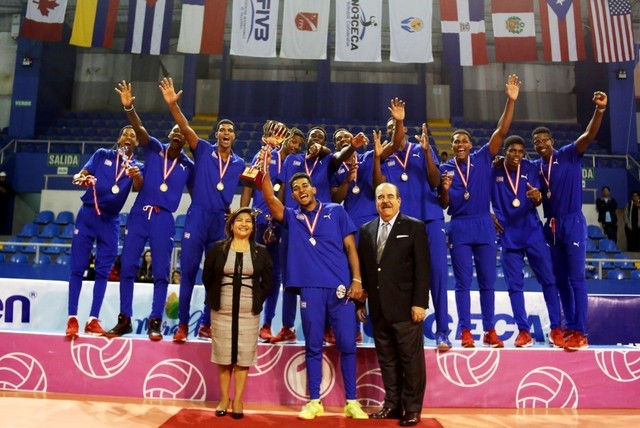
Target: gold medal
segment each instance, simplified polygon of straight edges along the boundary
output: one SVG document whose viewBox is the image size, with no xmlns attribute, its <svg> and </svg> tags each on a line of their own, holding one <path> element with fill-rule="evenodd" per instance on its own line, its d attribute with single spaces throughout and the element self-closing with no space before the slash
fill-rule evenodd
<svg viewBox="0 0 640 428">
<path fill-rule="evenodd" d="M 512 203 L 513 207 L 517 207 L 516 208 L 520 206 L 520 202 L 517 198 L 512 201 Z"/>
<path fill-rule="evenodd" d="M 222 182 L 219 182 L 216 186 L 217 190 L 219 191 L 223 191 L 225 186 L 224 185 Z"/>
<path fill-rule="evenodd" d="M 159 188 L 161 192 L 166 192 L 168 190 L 168 186 L 164 181 L 160 186 Z"/>
<path fill-rule="evenodd" d="M 111 189 L 111 192 L 114 194 L 118 194 L 120 190 L 119 186 L 116 184 L 114 184 Z"/>
</svg>

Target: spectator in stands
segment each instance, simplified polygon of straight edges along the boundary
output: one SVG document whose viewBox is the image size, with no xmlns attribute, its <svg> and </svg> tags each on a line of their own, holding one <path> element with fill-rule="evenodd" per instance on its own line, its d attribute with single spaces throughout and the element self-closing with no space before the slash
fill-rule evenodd
<svg viewBox="0 0 640 428">
<path fill-rule="evenodd" d="M 175 270 L 172 272 L 171 279 L 171 284 L 180 284 L 181 276 L 181 274 L 179 270 Z"/>
<path fill-rule="evenodd" d="M 449 157 L 448 152 L 447 152 L 443 150 L 440 154 L 440 163 L 443 163 L 447 162 Z"/>
<path fill-rule="evenodd" d="M 630 194 L 631 199 L 625 207 L 624 215 L 625 231 L 627 242 L 627 251 L 634 252 L 640 252 L 640 192 L 635 191 Z"/>
<path fill-rule="evenodd" d="M 190 126 L 178 104 L 182 91 L 176 92 L 171 78 L 166 78 L 161 81 L 160 86 L 164 99 L 190 148 L 195 162 L 192 201 L 187 214 L 180 258 L 180 264 L 182 271 L 179 295 L 179 324 L 172 340 L 177 343 L 184 343 L 189 335 L 190 303 L 202 255 L 212 247 L 215 242 L 224 239 L 225 217 L 228 213 L 237 187 L 241 184 L 239 178 L 245 167 L 245 160 L 233 153 L 232 147 L 236 138 L 235 125 L 231 120 L 223 119 L 218 122 L 215 135 L 217 142 L 213 144 L 200 138 Z M 205 307 L 199 322 L 198 337 L 205 340 L 210 340 L 210 309 Z"/>
<path fill-rule="evenodd" d="M 617 208 L 617 203 L 615 198 L 611 197 L 609 186 L 603 186 L 601 190 L 601 197 L 596 199 L 596 207 L 598 214 L 598 220 L 607 238 L 617 243 L 617 216 L 616 212 Z"/>
<path fill-rule="evenodd" d="M 72 339 L 77 337 L 79 328 L 77 314 L 83 276 L 88 265 L 92 247 L 96 244 L 95 280 L 90 315 L 83 332 L 101 337 L 105 333 L 98 320 L 99 314 L 105 293 L 108 276 L 117 254 L 119 230 L 119 214 L 132 187 L 138 190 L 142 187 L 143 181 L 141 171 L 142 165 L 133 159 L 133 150 L 138 144 L 136 133 L 130 125 L 121 130 L 116 149 L 110 150 L 102 148 L 96 151 L 79 173 L 74 175 L 72 183 L 88 188 L 81 198 L 83 204 L 78 213 L 71 245 L 71 274 L 69 282 L 68 319 L 65 335 Z"/>
<path fill-rule="evenodd" d="M 142 280 L 152 280 L 154 285 L 151 312 L 149 316 L 148 336 L 151 341 L 162 341 L 162 319 L 166 302 L 171 264 L 171 255 L 174 245 L 175 221 L 173 213 L 177 210 L 185 188 L 190 189 L 193 178 L 193 161 L 182 151 L 187 140 L 177 125 L 173 126 L 168 135 L 168 143 L 164 144 L 154 137 L 149 135 L 135 109 L 131 83 L 121 81 L 116 89 L 125 112 L 142 147 L 145 159 L 145 181 L 129 213 L 125 234 L 121 260 L 122 264 L 120 286 L 120 309 L 117 325 L 106 334 L 110 337 L 115 337 L 132 332 L 131 319 L 133 308 L 133 294 L 134 280 L 141 278 L 138 272 L 140 257 L 147 240 L 151 249 L 148 256 L 146 251 L 143 262 L 144 274 Z M 154 263 L 150 263 L 152 251 Z"/>
<path fill-rule="evenodd" d="M 211 361 L 218 365 L 218 375 L 221 393 L 220 401 L 216 409 L 216 416 L 225 416 L 230 403 L 230 386 L 233 373 L 235 390 L 231 416 L 235 419 L 243 418 L 243 396 L 250 366 L 255 365 L 257 361 L 257 347 L 256 334 L 258 330 L 262 305 L 272 284 L 272 262 L 266 247 L 255 242 L 256 226 L 253 211 L 250 207 L 243 207 L 236 210 L 230 215 L 225 227 L 227 238 L 214 244 L 213 248 L 207 252 L 203 272 L 203 283 L 207 292 L 206 303 L 211 309 L 212 331 L 212 348 Z"/>
<path fill-rule="evenodd" d="M 153 277 L 152 264 L 152 258 L 150 250 L 146 250 L 143 254 L 142 258 L 142 262 L 137 275 L 136 281 L 139 282 L 153 283 L 154 281 Z"/>
<path fill-rule="evenodd" d="M 598 133 L 607 105 L 607 96 L 604 92 L 596 91 L 592 98 L 595 108 L 591 119 L 584 132 L 572 143 L 554 150 L 554 142 L 550 129 L 543 127 L 533 129 L 532 136 L 535 150 L 541 156 L 535 162 L 541 178 L 541 187 L 546 223 L 544 227 L 546 240 L 551 250 L 554 271 L 566 322 L 565 341 L 564 350 L 574 351 L 588 347 L 588 340 L 586 335 L 588 302 L 585 274 L 587 227 L 586 220 L 582 211 L 582 177 L 581 158 Z"/>
<path fill-rule="evenodd" d="M 11 203 L 15 194 L 14 189 L 8 181 L 6 172 L 0 170 L 0 235 L 11 234 L 11 226 L 6 223 L 11 219 L 10 210 L 12 206 Z"/>
<path fill-rule="evenodd" d="M 115 260 L 110 272 L 108 278 L 109 281 L 118 282 L 120 281 L 121 263 L 121 257 L 122 256 L 118 255 Z"/>
</svg>

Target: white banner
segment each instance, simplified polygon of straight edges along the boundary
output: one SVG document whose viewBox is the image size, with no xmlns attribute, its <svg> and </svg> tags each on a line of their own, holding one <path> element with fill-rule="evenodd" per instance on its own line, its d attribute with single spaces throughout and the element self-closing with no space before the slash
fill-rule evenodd
<svg viewBox="0 0 640 428">
<path fill-rule="evenodd" d="M 432 0 L 389 0 L 389 20 L 391 45 L 390 54 L 390 61 L 401 63 L 426 63 L 433 62 L 432 43 Z"/>
<path fill-rule="evenodd" d="M 370 62 L 381 62 L 382 0 L 336 0 L 335 61 Z"/>
<path fill-rule="evenodd" d="M 230 54 L 239 56 L 262 57 L 276 57 L 276 43 L 278 20 L 279 4 L 279 0 L 234 0 L 233 5 L 231 32 L 231 41 Z"/>
<path fill-rule="evenodd" d="M 326 53 L 330 7 L 330 0 L 285 0 L 282 27 L 282 37 L 280 57 L 298 59 L 326 59 Z"/>
</svg>

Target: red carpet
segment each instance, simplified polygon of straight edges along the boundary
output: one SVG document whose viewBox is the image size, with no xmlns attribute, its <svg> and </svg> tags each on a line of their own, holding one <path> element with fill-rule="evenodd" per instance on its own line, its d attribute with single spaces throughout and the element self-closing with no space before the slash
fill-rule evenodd
<svg viewBox="0 0 640 428">
<path fill-rule="evenodd" d="M 381 427 L 398 427 L 398 420 L 356 420 L 336 415 L 322 416 L 310 421 L 304 421 L 297 419 L 295 415 L 277 415 L 264 413 L 256 414 L 245 414 L 244 418 L 239 420 L 232 419 L 229 415 L 222 417 L 216 417 L 214 411 L 198 409 L 182 409 L 163 424 L 161 428 L 213 427 L 220 428 L 271 427 L 290 428 L 288 427 L 320 428 Z M 423 418 L 417 426 L 421 428 L 444 428 L 435 418 Z"/>
</svg>

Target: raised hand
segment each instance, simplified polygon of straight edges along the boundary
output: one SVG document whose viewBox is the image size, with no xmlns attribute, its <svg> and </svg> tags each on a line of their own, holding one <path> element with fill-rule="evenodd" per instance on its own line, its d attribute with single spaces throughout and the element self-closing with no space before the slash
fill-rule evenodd
<svg viewBox="0 0 640 428">
<path fill-rule="evenodd" d="M 454 176 L 448 172 L 444 172 L 441 176 L 441 185 L 444 190 L 448 190 L 450 188 L 452 181 L 452 177 Z"/>
<path fill-rule="evenodd" d="M 599 109 L 602 109 L 606 107 L 608 102 L 608 99 L 607 94 L 601 91 L 596 91 L 595 93 L 594 91 L 593 101 Z"/>
<path fill-rule="evenodd" d="M 391 115 L 395 120 L 400 121 L 404 121 L 405 117 L 405 102 L 401 100 L 397 98 L 392 99 L 390 103 L 390 107 L 388 109 Z"/>
<path fill-rule="evenodd" d="M 519 92 L 522 82 L 518 78 L 517 74 L 512 74 L 508 76 L 507 82 L 505 85 L 505 92 L 508 98 L 512 100 L 516 100 L 518 98 Z"/>
<path fill-rule="evenodd" d="M 430 150 L 429 140 L 428 135 L 428 129 L 426 123 L 422 123 L 422 134 L 420 135 L 416 135 L 415 137 L 424 151 L 426 151 Z"/>
<path fill-rule="evenodd" d="M 181 96 L 183 91 L 181 89 L 177 94 L 175 91 L 172 78 L 171 77 L 167 78 L 163 78 L 159 85 L 159 87 L 163 95 L 165 102 L 170 105 L 178 102 Z"/>
<path fill-rule="evenodd" d="M 534 187 L 528 182 L 526 183 L 527 187 L 526 197 L 533 201 L 536 204 L 542 201 L 542 197 L 541 193 L 539 189 Z"/>
<path fill-rule="evenodd" d="M 369 141 L 368 139 L 363 132 L 360 132 L 352 139 L 351 144 L 356 149 L 360 147 L 365 146 L 367 145 Z"/>
<path fill-rule="evenodd" d="M 123 81 L 118 83 L 118 87 L 114 88 L 116 92 L 120 95 L 121 102 L 124 108 L 127 109 L 131 108 L 136 97 L 132 95 L 132 88 L 131 83 L 127 83 L 124 79 Z"/>
</svg>

